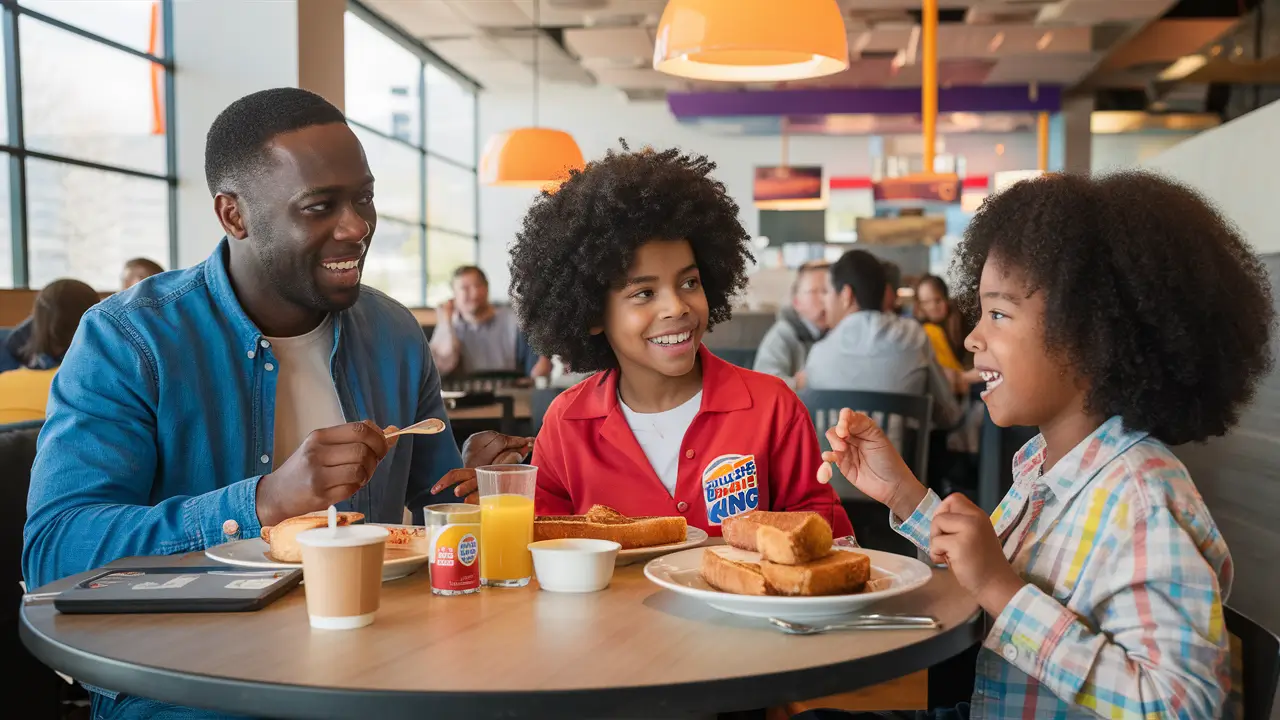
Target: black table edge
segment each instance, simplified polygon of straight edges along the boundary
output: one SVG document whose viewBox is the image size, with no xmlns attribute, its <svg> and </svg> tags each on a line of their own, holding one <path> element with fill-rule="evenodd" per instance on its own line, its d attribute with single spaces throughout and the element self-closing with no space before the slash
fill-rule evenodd
<svg viewBox="0 0 1280 720">
<path fill-rule="evenodd" d="M 982 638 L 981 609 L 967 621 L 914 644 L 869 657 L 823 667 L 671 685 L 578 690 L 488 693 L 360 690 L 256 682 L 175 671 L 95 656 L 54 640 L 32 626 L 23 607 L 19 635 L 32 654 L 46 664 L 84 683 L 159 701 L 257 717 L 302 718 L 378 717 L 383 718 L 459 717 L 478 718 L 627 718 L 721 712 L 766 707 L 855 690 L 914 673 L 962 652 Z"/>
</svg>

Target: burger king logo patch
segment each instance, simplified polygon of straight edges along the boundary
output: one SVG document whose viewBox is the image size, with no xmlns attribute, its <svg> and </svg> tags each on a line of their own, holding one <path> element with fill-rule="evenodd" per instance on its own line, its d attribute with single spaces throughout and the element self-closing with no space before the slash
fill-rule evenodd
<svg viewBox="0 0 1280 720">
<path fill-rule="evenodd" d="M 760 501 L 756 462 L 753 455 L 741 455 L 731 454 L 718 457 L 710 463 L 702 473 L 703 494 L 707 509 L 708 524 L 719 525 L 727 518 L 757 509 Z"/>
</svg>

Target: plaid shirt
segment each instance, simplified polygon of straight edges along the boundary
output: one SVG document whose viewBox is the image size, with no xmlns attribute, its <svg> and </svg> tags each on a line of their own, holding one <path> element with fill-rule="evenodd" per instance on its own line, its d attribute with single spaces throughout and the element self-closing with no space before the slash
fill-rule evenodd
<svg viewBox="0 0 1280 720">
<path fill-rule="evenodd" d="M 1027 582 L 993 623 L 978 656 L 972 718 L 1217 718 L 1225 712 L 1232 673 L 1222 605 L 1231 585 L 1232 567 L 1229 551 L 1185 468 L 1166 446 L 1143 433 L 1126 431 L 1117 417 L 1110 419 L 1042 476 L 1046 447 L 1042 436 L 1035 437 L 1014 457 L 1014 484 L 991 518 L 1012 565 Z M 896 530 L 922 548 L 929 548 L 931 519 L 940 501 L 932 491 L 904 523 L 890 518 Z"/>
</svg>

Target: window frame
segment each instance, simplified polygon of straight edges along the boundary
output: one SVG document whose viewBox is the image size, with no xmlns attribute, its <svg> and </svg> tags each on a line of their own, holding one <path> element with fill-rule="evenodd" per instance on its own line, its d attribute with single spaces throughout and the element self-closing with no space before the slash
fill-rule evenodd
<svg viewBox="0 0 1280 720">
<path fill-rule="evenodd" d="M 154 55 L 28 8 L 18 0 L 0 0 L 0 22 L 4 45 L 5 102 L 7 110 L 7 139 L 0 142 L 0 154 L 7 160 L 13 276 L 12 288 L 29 289 L 30 266 L 27 159 L 32 158 L 106 172 L 165 182 L 167 187 L 168 211 L 168 251 L 167 266 L 172 269 L 178 266 L 178 179 L 174 125 L 176 119 L 172 11 L 172 0 L 159 0 L 163 55 Z M 26 148 L 22 84 L 20 21 L 22 15 L 82 38 L 157 64 L 163 69 L 163 108 L 165 127 L 166 168 L 163 174 L 107 164 Z"/>
<path fill-rule="evenodd" d="M 414 220 L 379 211 L 380 215 L 399 223 L 417 226 L 420 232 L 420 295 L 417 299 L 418 306 L 425 308 L 429 284 L 428 239 L 432 230 L 472 239 L 472 263 L 479 259 L 480 206 L 481 202 L 478 174 L 480 153 L 479 96 L 483 86 L 432 51 L 424 44 L 357 0 L 348 0 L 347 11 L 417 57 L 420 65 L 418 75 L 418 134 L 421 144 L 400 138 L 348 117 L 347 122 L 360 130 L 418 153 L 420 193 L 418 208 L 419 217 Z M 432 150 L 428 137 L 428 108 L 431 101 L 427 91 L 426 68 L 430 65 L 472 90 L 473 116 L 473 151 L 470 165 Z M 472 232 L 428 223 L 428 158 L 471 173 L 474 189 L 474 215 Z"/>
</svg>

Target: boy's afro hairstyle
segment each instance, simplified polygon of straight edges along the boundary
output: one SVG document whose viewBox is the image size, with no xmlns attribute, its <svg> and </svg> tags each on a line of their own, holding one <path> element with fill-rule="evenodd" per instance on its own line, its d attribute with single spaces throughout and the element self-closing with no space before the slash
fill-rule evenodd
<svg viewBox="0 0 1280 720">
<path fill-rule="evenodd" d="M 1045 292 L 1045 339 L 1051 352 L 1060 352 L 1089 387 L 1085 410 L 1103 417 L 1121 416 L 1126 429 L 1145 431 L 1171 446 L 1221 435 L 1233 426 L 1272 362 L 1269 339 L 1276 319 L 1267 271 L 1234 226 L 1197 192 L 1156 174 L 1132 171 L 1097 177 L 1052 175 L 1019 183 L 987 200 L 973 218 L 957 251 L 953 269 L 959 285 L 962 306 L 975 311 L 982 268 L 990 257 L 1028 284 L 1027 293 Z"/>
<path fill-rule="evenodd" d="M 633 153 L 623 141 L 621 151 L 609 150 L 602 159 L 588 163 L 554 191 L 543 191 L 535 200 L 511 249 L 509 294 L 530 345 L 542 356 L 559 356 L 574 372 L 591 372 L 615 368 L 618 362 L 604 335 L 588 332 L 602 323 L 607 294 L 623 280 L 638 248 L 651 240 L 687 240 L 692 247 L 709 307 L 708 329 L 730 317 L 732 298 L 747 285 L 747 266 L 754 261 L 749 245 L 750 239 L 739 220 L 739 206 L 727 195 L 724 185 L 710 176 L 716 165 L 702 155 L 646 148 Z"/>
</svg>

